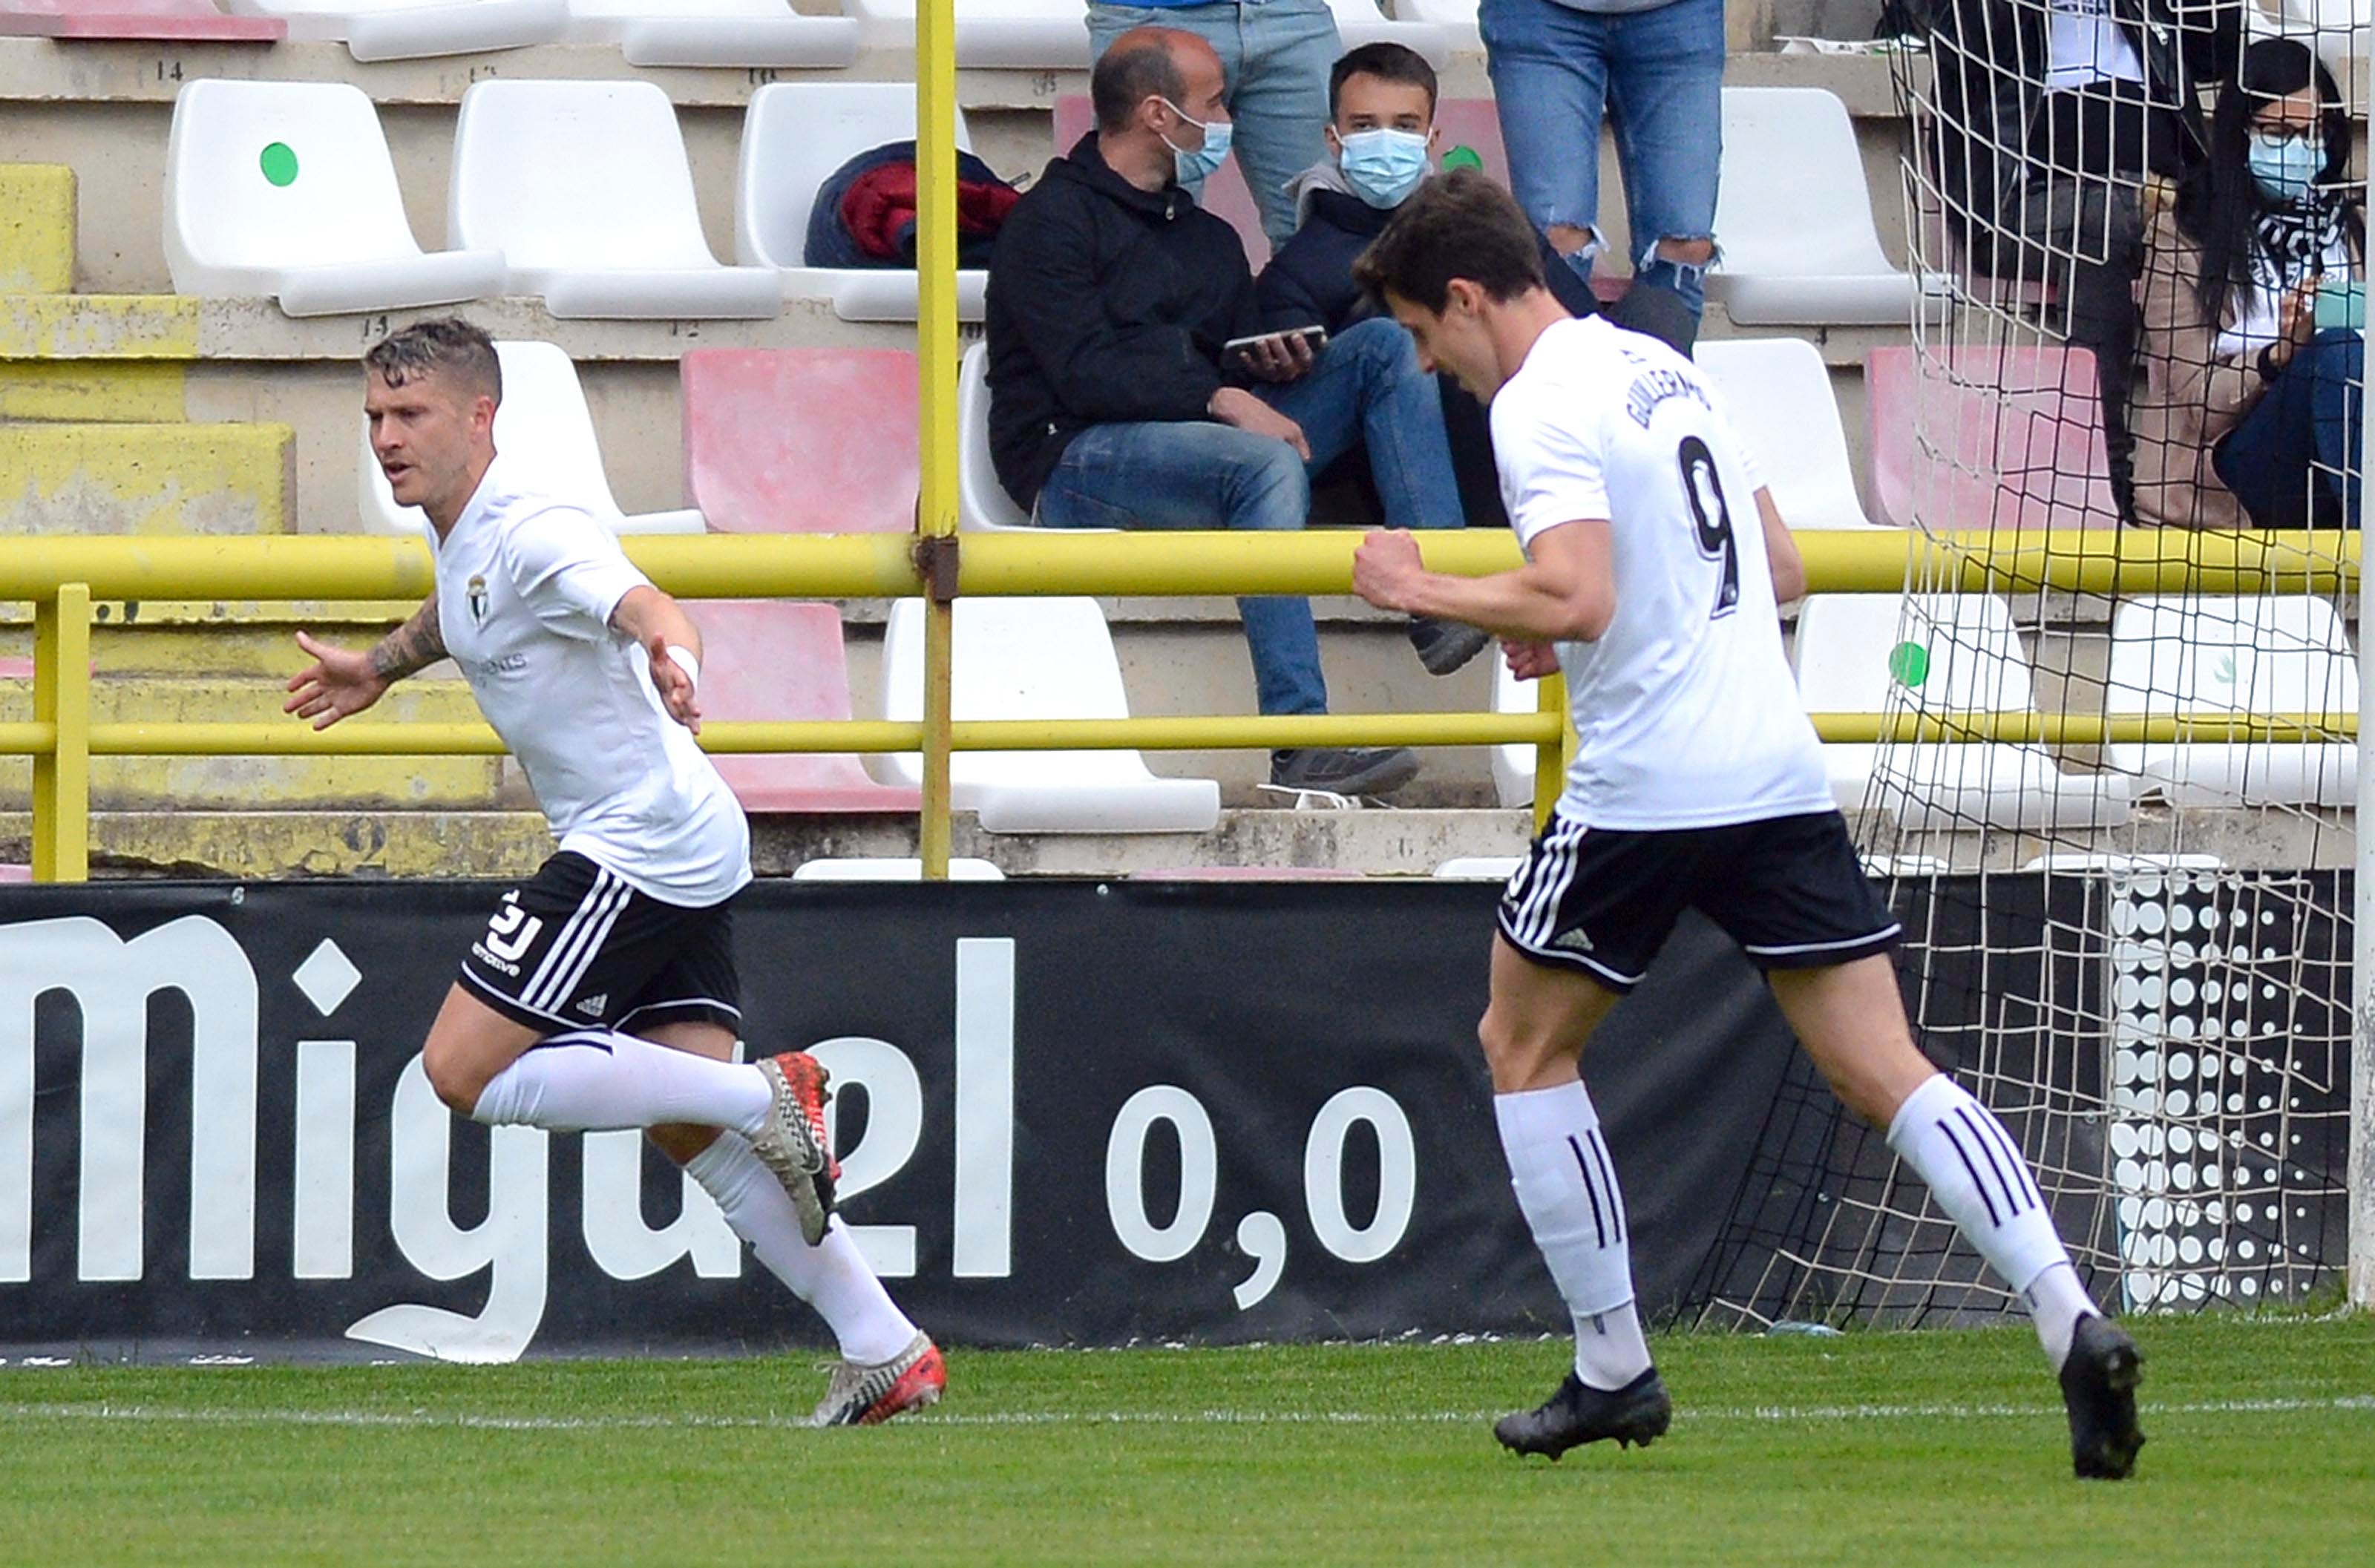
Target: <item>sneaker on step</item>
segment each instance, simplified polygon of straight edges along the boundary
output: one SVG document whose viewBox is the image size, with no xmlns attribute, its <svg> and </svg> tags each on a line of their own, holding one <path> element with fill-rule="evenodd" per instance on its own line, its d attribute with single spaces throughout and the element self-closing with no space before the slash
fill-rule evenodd
<svg viewBox="0 0 2375 1568">
<path fill-rule="evenodd" d="M 817 1427 L 880 1424 L 896 1416 L 935 1404 L 946 1389 L 944 1360 L 937 1347 L 920 1332 L 900 1354 L 884 1362 L 867 1364 L 844 1360 L 835 1366 L 828 1390 L 810 1418 L 810 1425 Z"/>
<path fill-rule="evenodd" d="M 1327 792 L 1345 796 L 1382 796 L 1402 787 L 1415 777 L 1420 768 L 1416 755 L 1408 748 L 1307 748 L 1272 751 L 1270 784 L 1280 788 Z"/>
<path fill-rule="evenodd" d="M 753 1151 L 783 1185 L 796 1208 L 804 1240 L 811 1246 L 821 1244 L 835 1205 L 834 1185 L 840 1171 L 830 1153 L 823 1118 L 830 1073 L 805 1051 L 781 1054 L 758 1064 L 773 1092 L 765 1126 L 750 1141 Z"/>
<path fill-rule="evenodd" d="M 1415 616 L 1410 621 L 1407 634 L 1424 668 L 1432 675 L 1441 677 L 1455 673 L 1490 647 L 1495 640 L 1490 633 L 1466 623 Z"/>
</svg>

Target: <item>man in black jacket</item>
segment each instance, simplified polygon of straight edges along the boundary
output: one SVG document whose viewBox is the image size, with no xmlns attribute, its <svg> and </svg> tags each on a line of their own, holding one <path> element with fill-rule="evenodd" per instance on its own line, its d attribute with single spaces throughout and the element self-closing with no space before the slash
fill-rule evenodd
<svg viewBox="0 0 2375 1568">
<path fill-rule="evenodd" d="M 1243 247 L 1228 223 L 1199 208 L 1178 186 L 1181 176 L 1210 173 L 1228 144 L 1223 71 L 1210 46 L 1191 33 L 1152 26 L 1123 35 L 1099 58 L 1091 81 L 1099 128 L 1049 167 L 1003 226 L 987 288 L 991 454 L 1003 488 L 1046 527 L 1300 529 L 1308 522 L 1310 473 L 1365 441 L 1389 523 L 1396 527 L 1459 526 L 1463 521 L 1436 392 L 1406 332 L 1387 318 L 1360 324 L 1314 354 L 1300 339 L 1274 339 L 1231 357 L 1225 344 L 1266 333 Z M 1297 597 L 1240 599 L 1262 713 L 1324 713 L 1327 694 L 1309 603 Z M 1416 757 L 1398 749 L 1295 749 L 1272 755 L 1273 784 L 1353 795 L 1384 794 L 1415 776 Z M 1411 634 L 1429 669 L 1447 674 L 1486 645 L 1463 628 L 1422 621 Z"/>
<path fill-rule="evenodd" d="M 1316 324 L 1340 336 L 1357 323 L 1388 313 L 1354 279 L 1353 264 L 1428 176 L 1436 148 L 1436 74 L 1423 56 L 1400 44 L 1376 41 L 1349 51 L 1336 62 L 1329 78 L 1329 159 L 1310 168 L 1289 186 L 1297 202 L 1297 231 L 1273 256 L 1257 282 L 1257 294 L 1264 317 L 1274 329 Z M 1507 526 L 1484 407 L 1446 375 L 1438 378 L 1447 433 L 1466 519 L 1471 526 Z M 1631 290 L 1604 312 L 1614 324 L 1657 337 L 1687 357 L 1698 323 L 1681 296 L 1670 289 L 1646 287 Z M 1535 230 L 1550 289 L 1570 314 L 1582 318 L 1602 311 L 1588 281 Z"/>
</svg>

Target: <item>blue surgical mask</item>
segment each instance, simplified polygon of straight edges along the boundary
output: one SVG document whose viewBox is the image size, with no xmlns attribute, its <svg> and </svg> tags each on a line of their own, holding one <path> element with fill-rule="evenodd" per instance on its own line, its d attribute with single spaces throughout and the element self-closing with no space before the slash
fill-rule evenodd
<svg viewBox="0 0 2375 1568">
<path fill-rule="evenodd" d="M 2310 194 L 2325 163 L 2325 151 L 2320 137 L 2279 139 L 2255 134 L 2249 138 L 2248 167 L 2263 194 L 2273 202 L 2288 205 L 2298 202 Z"/>
<path fill-rule="evenodd" d="M 1188 124 L 1198 127 L 1203 134 L 1202 145 L 1195 150 L 1182 149 L 1165 140 L 1174 152 L 1176 178 L 1183 184 L 1199 183 L 1215 172 L 1225 159 L 1231 147 L 1234 126 L 1229 121 L 1199 122 L 1167 100 L 1162 100 Z"/>
<path fill-rule="evenodd" d="M 1341 135 L 1341 167 L 1347 183 L 1360 199 L 1374 208 L 1386 209 L 1400 206 L 1424 178 L 1428 166 L 1428 138 L 1425 134 L 1392 128 L 1378 128 Z"/>
</svg>

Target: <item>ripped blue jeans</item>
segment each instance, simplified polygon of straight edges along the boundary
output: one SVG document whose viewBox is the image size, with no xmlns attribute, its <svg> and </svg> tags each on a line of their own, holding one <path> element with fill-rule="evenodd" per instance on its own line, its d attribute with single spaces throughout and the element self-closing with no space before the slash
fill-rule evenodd
<svg viewBox="0 0 2375 1568">
<path fill-rule="evenodd" d="M 1537 227 L 1597 230 L 1601 133 L 1603 114 L 1614 136 L 1637 279 L 1677 292 L 1696 317 L 1704 311 L 1703 267 L 1656 254 L 1657 242 L 1713 237 L 1720 157 L 1725 30 L 1723 0 L 1672 0 L 1648 9 L 1611 14 L 1581 10 L 1550 0 L 1481 0 L 1479 18 L 1515 195 Z M 1589 249 L 1570 259 L 1588 268 Z"/>
</svg>

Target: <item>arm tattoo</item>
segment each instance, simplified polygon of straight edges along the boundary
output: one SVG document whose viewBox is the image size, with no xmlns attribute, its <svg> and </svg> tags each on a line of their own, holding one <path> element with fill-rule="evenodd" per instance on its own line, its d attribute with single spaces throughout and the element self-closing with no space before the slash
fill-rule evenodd
<svg viewBox="0 0 2375 1568">
<path fill-rule="evenodd" d="M 448 654 L 443 640 L 437 598 L 431 596 L 413 616 L 372 648 L 370 656 L 373 673 L 390 683 L 419 671 Z"/>
</svg>

